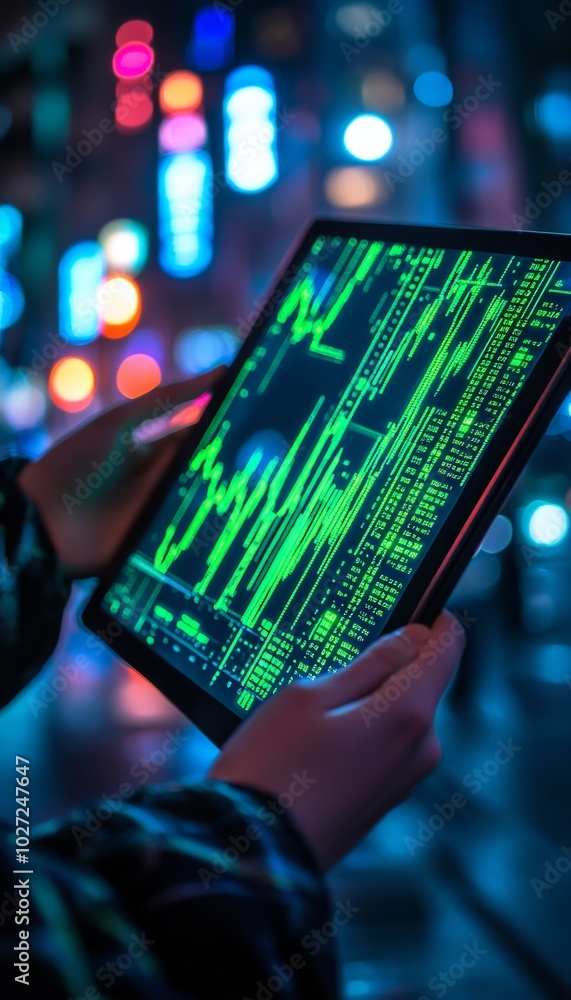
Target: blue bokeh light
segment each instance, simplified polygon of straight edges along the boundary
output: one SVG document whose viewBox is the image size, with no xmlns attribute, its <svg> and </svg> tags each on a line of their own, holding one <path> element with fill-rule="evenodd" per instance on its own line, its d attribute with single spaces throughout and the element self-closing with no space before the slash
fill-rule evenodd
<svg viewBox="0 0 571 1000">
<path fill-rule="evenodd" d="M 528 540 L 536 546 L 551 548 L 561 544 L 567 536 L 569 531 L 569 516 L 564 507 L 559 504 L 537 501 L 527 506 L 523 513 L 522 523 L 524 532 Z"/>
<path fill-rule="evenodd" d="M 435 71 L 428 71 L 420 75 L 416 80 L 414 84 L 414 93 L 417 99 L 422 103 L 430 107 L 442 107 L 449 104 L 453 98 L 453 86 L 449 78 L 443 73 Z"/>
<path fill-rule="evenodd" d="M 185 331 L 178 336 L 175 345 L 175 359 L 179 368 L 184 372 L 190 374 L 200 374 L 210 370 L 220 364 L 230 364 L 239 348 L 240 342 L 238 338 L 228 330 L 211 327 L 202 329 L 196 328 Z"/>
<path fill-rule="evenodd" d="M 196 13 L 193 37 L 187 49 L 187 61 L 191 67 L 203 71 L 219 70 L 225 66 L 232 60 L 234 50 L 235 17 L 233 11 L 220 6 L 211 5 L 200 9 Z"/>
<path fill-rule="evenodd" d="M 16 323 L 21 316 L 25 305 L 25 300 L 22 288 L 18 280 L 12 275 L 0 268 L 0 330 L 4 330 Z"/>
<path fill-rule="evenodd" d="M 14 206 L 8 204 L 0 205 L 0 264 L 6 264 L 12 256 L 18 252 L 21 242 L 23 223 L 22 213 Z"/>
<path fill-rule="evenodd" d="M 158 172 L 159 258 L 159 264 L 164 271 L 174 277 L 183 278 L 197 276 L 211 264 L 213 253 L 212 159 L 205 150 L 191 152 L 170 154 L 160 158 Z"/>
<path fill-rule="evenodd" d="M 229 185 L 236 190 L 246 193 L 255 193 L 265 189 L 275 182 L 278 176 L 276 119 L 276 101 L 272 76 L 259 66 L 243 66 L 229 74 L 226 83 L 226 93 L 224 104 L 226 171 Z"/>
<path fill-rule="evenodd" d="M 105 262 L 103 250 L 96 241 L 83 241 L 70 247 L 62 256 L 58 269 L 59 291 L 59 323 L 61 336 L 70 343 L 81 344 L 87 343 L 96 338 L 99 332 L 99 319 L 97 309 L 97 295 L 100 284 L 105 275 Z"/>
<path fill-rule="evenodd" d="M 571 135 L 571 93 L 553 91 L 546 94 L 537 100 L 535 106 L 536 119 L 539 126 L 548 136 L 556 140 L 567 140 Z"/>
</svg>

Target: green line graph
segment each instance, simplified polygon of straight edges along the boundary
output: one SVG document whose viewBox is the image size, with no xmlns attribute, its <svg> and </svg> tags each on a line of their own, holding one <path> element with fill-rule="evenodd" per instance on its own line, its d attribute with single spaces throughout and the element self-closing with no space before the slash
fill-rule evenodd
<svg viewBox="0 0 571 1000">
<path fill-rule="evenodd" d="M 282 293 L 273 317 L 165 504 L 104 601 L 129 629 L 161 641 L 162 655 L 241 714 L 295 676 L 312 677 L 350 661 L 379 632 L 435 534 L 458 497 L 569 305 L 571 267 L 557 262 L 339 238 L 320 238 Z"/>
</svg>

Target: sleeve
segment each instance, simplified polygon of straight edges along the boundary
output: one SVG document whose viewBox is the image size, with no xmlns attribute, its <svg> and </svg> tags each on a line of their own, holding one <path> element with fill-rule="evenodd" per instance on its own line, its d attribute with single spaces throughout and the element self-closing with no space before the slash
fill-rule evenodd
<svg viewBox="0 0 571 1000">
<path fill-rule="evenodd" d="M 329 901 L 324 881 L 310 850 L 285 810 L 260 791 L 208 781 L 201 785 L 157 788 L 95 802 L 68 815 L 65 821 L 45 825 L 29 849 L 34 868 L 30 889 L 31 906 L 37 914 L 30 931 L 30 947 L 39 997 L 49 984 L 52 997 L 159 997 L 163 1000 L 271 1000 L 277 994 L 290 1000 L 334 1000 L 338 996 L 336 960 Z M 2 963 L 8 962 L 6 949 L 2 951 Z"/>
<path fill-rule="evenodd" d="M 17 484 L 17 474 L 28 462 L 23 457 L 0 457 L 0 708 L 7 704 L 38 672 L 54 650 L 59 634 L 64 607 L 69 596 L 71 585 L 55 555 L 48 535 L 34 508 L 27 500 Z"/>
</svg>

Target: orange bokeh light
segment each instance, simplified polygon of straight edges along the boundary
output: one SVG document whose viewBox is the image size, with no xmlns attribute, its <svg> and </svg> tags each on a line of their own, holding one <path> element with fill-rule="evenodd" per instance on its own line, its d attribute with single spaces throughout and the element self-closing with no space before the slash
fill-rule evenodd
<svg viewBox="0 0 571 1000">
<path fill-rule="evenodd" d="M 93 399 L 95 391 L 95 377 L 93 369 L 84 359 L 75 357 L 66 357 L 56 362 L 49 375 L 48 386 L 51 399 L 60 409 L 70 413 L 79 412 L 87 407 Z"/>
<path fill-rule="evenodd" d="M 168 114 L 194 110 L 200 106 L 202 100 L 203 90 L 202 82 L 196 74 L 186 71 L 177 71 L 167 76 L 161 85 L 159 93 L 159 103 L 164 114 Z"/>
<path fill-rule="evenodd" d="M 142 305 L 140 289 L 136 281 L 129 276 L 116 274 L 107 276 L 100 284 L 96 295 L 97 309 L 103 335 L 112 339 L 117 339 L 128 335 L 136 326 L 140 318 Z"/>
<path fill-rule="evenodd" d="M 117 387 L 123 396 L 132 400 L 157 387 L 160 383 L 162 375 L 160 367 L 156 360 L 149 355 L 143 354 L 131 354 L 120 365 L 117 372 L 116 381 Z"/>
</svg>

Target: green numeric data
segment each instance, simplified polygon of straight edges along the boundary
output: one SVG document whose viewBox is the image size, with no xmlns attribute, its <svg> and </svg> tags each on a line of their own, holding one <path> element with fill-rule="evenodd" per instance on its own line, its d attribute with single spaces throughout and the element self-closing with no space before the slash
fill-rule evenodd
<svg viewBox="0 0 571 1000">
<path fill-rule="evenodd" d="M 239 714 L 296 677 L 314 677 L 350 662 L 380 631 L 524 383 L 569 307 L 571 291 L 571 265 L 546 260 L 323 236 L 280 289 L 275 312 L 185 469 L 105 598 L 104 607 L 168 661 Z"/>
</svg>

